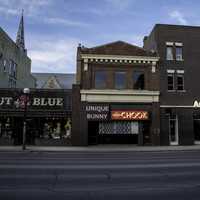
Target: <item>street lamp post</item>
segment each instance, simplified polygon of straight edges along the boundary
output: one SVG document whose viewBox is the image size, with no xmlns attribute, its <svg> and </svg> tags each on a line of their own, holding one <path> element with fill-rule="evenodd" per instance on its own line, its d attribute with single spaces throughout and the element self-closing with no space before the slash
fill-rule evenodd
<svg viewBox="0 0 200 200">
<path fill-rule="evenodd" d="M 23 128 L 23 138 L 22 149 L 25 150 L 26 148 L 26 134 L 27 124 L 26 120 L 27 114 L 27 108 L 29 99 L 28 96 L 30 92 L 30 89 L 29 88 L 25 88 L 23 89 L 24 97 L 24 113 Z"/>
</svg>

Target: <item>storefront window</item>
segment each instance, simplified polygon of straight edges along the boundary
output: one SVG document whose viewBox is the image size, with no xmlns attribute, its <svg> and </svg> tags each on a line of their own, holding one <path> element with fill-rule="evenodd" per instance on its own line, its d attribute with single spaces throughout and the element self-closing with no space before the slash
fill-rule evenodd
<svg viewBox="0 0 200 200">
<path fill-rule="evenodd" d="M 126 87 L 126 72 L 115 72 L 115 89 L 125 89 Z"/>
<path fill-rule="evenodd" d="M 66 123 L 64 127 L 65 129 L 65 133 L 64 138 L 69 139 L 71 138 L 71 120 L 69 117 L 68 120 L 67 119 Z"/>
<path fill-rule="evenodd" d="M 6 139 L 11 140 L 12 138 L 12 130 L 10 118 L 3 118 L 5 119 L 1 119 L 0 124 L 0 138 L 2 139 Z"/>
<path fill-rule="evenodd" d="M 112 122 L 100 122 L 99 125 L 99 134 L 138 134 L 139 132 L 139 125 L 137 121 L 133 122 L 129 121 L 116 121 Z"/>
<path fill-rule="evenodd" d="M 104 71 L 96 71 L 95 74 L 95 88 L 98 89 L 102 89 L 106 88 L 106 72 Z"/>
<path fill-rule="evenodd" d="M 136 120 L 136 122 L 131 122 L 131 134 L 139 134 L 139 124 Z"/>
<path fill-rule="evenodd" d="M 67 119 L 46 119 L 43 124 L 43 128 L 41 134 L 40 132 L 39 138 L 44 139 L 52 139 L 56 140 L 61 139 L 70 139 L 71 137 L 71 119 L 69 118 Z"/>
<path fill-rule="evenodd" d="M 133 74 L 133 89 L 137 89 L 142 90 L 144 89 L 145 85 L 144 73 L 139 71 L 134 71 Z"/>
</svg>

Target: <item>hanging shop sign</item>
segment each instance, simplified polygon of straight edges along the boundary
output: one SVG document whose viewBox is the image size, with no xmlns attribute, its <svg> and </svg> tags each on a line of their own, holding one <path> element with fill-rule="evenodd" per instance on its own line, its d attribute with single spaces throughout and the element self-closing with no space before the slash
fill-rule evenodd
<svg viewBox="0 0 200 200">
<path fill-rule="evenodd" d="M 149 113 L 147 111 L 143 111 L 127 110 L 114 110 L 116 111 L 112 111 L 111 114 L 111 119 L 114 120 L 148 120 L 149 118 Z"/>
<path fill-rule="evenodd" d="M 90 105 L 86 105 L 85 109 L 86 113 L 86 116 L 87 120 L 93 120 L 97 121 L 108 120 L 109 116 L 109 105 L 99 105 L 94 104 Z"/>
</svg>

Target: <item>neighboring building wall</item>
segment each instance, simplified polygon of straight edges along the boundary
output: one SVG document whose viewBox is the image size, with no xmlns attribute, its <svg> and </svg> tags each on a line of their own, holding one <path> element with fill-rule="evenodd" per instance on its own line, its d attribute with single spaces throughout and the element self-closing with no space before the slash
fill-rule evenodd
<svg viewBox="0 0 200 200">
<path fill-rule="evenodd" d="M 183 26 L 175 25 L 161 25 L 157 24 L 154 28 L 151 34 L 145 42 L 144 44 L 144 48 L 150 50 L 152 46 L 158 47 L 154 49 L 158 54 L 160 58 L 159 65 L 160 63 L 160 76 L 161 84 L 160 82 L 161 92 L 161 105 L 193 105 L 194 99 L 199 99 L 200 95 L 199 90 L 199 84 L 197 84 L 199 80 L 199 76 L 200 70 L 199 66 L 200 60 L 200 50 L 199 46 L 200 42 L 200 27 Z M 185 90 L 181 92 L 177 90 L 177 85 L 175 80 L 175 90 L 170 92 L 169 92 L 167 88 L 167 70 L 174 70 L 175 77 L 180 69 L 184 71 L 184 84 Z M 166 42 L 172 42 L 174 50 L 174 58 L 175 56 L 175 43 L 182 43 L 183 55 L 183 60 L 179 61 L 173 59 L 172 61 L 166 60 L 166 49 L 167 45 Z M 153 35 L 156 35 L 153 42 L 152 39 Z"/>
<path fill-rule="evenodd" d="M 31 73 L 31 61 L 28 57 L 25 52 L 19 49 L 19 48 L 5 32 L 0 28 L 0 80 L 0 88 L 8 88 L 12 87 L 21 88 L 25 87 L 34 88 L 35 86 L 35 80 L 32 76 Z"/>
<path fill-rule="evenodd" d="M 151 33 L 144 41 L 144 48 L 148 50 L 154 49 L 158 54 L 160 58 L 159 64 L 160 66 L 160 90 L 161 94 L 160 98 L 161 110 L 161 143 L 165 145 L 170 143 L 169 118 L 177 118 L 178 123 L 177 124 L 177 138 L 178 140 L 176 144 L 194 144 L 195 140 L 193 123 L 194 125 L 194 113 L 197 112 L 198 114 L 198 108 L 193 109 L 193 105 L 195 100 L 200 101 L 200 95 L 199 78 L 200 70 L 199 66 L 200 60 L 200 50 L 199 46 L 200 42 L 200 27 L 187 26 L 175 25 L 170 25 L 156 24 Z M 168 75 L 169 73 L 173 74 L 174 78 L 174 90 L 169 92 L 168 87 Z M 184 88 L 182 91 L 178 90 L 177 79 L 181 72 L 184 78 Z M 167 47 L 172 47 L 173 51 L 173 60 L 167 60 L 166 57 L 167 51 Z M 176 48 L 181 46 L 182 50 L 182 54 L 183 60 L 176 60 Z"/>
</svg>

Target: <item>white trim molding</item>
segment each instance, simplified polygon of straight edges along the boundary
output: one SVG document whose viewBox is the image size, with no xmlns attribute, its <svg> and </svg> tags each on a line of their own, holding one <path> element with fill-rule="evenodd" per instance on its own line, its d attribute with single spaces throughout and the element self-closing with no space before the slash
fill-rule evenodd
<svg viewBox="0 0 200 200">
<path fill-rule="evenodd" d="M 130 56 L 114 55 L 106 55 L 90 54 L 81 54 L 81 58 L 85 60 L 86 59 L 91 62 L 95 61 L 102 62 L 121 62 L 138 63 L 152 63 L 154 65 L 159 61 L 159 57 L 143 56 Z"/>
<path fill-rule="evenodd" d="M 173 46 L 174 43 L 172 42 L 166 42 L 166 45 L 169 46 Z"/>
<path fill-rule="evenodd" d="M 175 70 L 168 69 L 167 72 L 168 73 L 175 73 Z"/>
<path fill-rule="evenodd" d="M 184 46 L 183 45 L 183 43 L 179 42 L 175 42 L 175 46 L 180 47 Z"/>
<path fill-rule="evenodd" d="M 161 108 L 194 108 L 194 106 L 192 105 L 160 105 Z"/>
<path fill-rule="evenodd" d="M 139 103 L 146 103 L 159 102 L 159 95 L 160 95 L 159 91 L 155 91 L 141 90 L 142 91 L 134 90 L 114 90 L 106 89 L 102 90 L 93 89 L 89 90 L 82 90 L 80 91 L 81 95 L 81 101 L 92 102 L 117 102 L 122 103 L 120 102 Z"/>
<path fill-rule="evenodd" d="M 184 74 L 184 70 L 177 70 L 177 73 L 180 74 Z"/>
<path fill-rule="evenodd" d="M 131 56 L 113 55 L 106 55 L 88 54 L 81 54 L 81 58 L 83 59 L 84 63 L 84 71 L 87 71 L 88 69 L 88 63 L 91 62 L 112 63 L 118 63 L 123 64 L 121 63 L 138 64 L 151 64 L 152 66 L 152 73 L 155 73 L 156 71 L 156 65 L 159 60 L 159 57 L 143 56 Z"/>
</svg>

